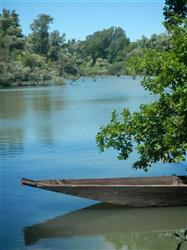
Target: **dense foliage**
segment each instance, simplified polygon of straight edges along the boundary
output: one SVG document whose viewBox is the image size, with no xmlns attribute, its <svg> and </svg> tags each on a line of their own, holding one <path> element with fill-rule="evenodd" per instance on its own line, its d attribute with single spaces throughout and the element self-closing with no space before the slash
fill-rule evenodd
<svg viewBox="0 0 187 250">
<path fill-rule="evenodd" d="M 166 0 L 165 3 L 165 5 L 163 13 L 165 17 L 165 21 L 170 24 L 177 24 L 176 20 L 175 20 L 174 16 L 179 18 L 178 21 L 180 18 L 184 18 L 186 17 L 187 9 L 187 1 L 185 0 Z"/>
<path fill-rule="evenodd" d="M 168 32 L 169 39 L 165 50 L 160 50 L 153 47 L 144 48 L 141 53 L 130 58 L 129 64 L 132 74 L 138 74 L 144 76 L 142 83 L 143 87 L 148 90 L 151 94 L 157 94 L 158 100 L 150 104 L 140 106 L 139 112 L 131 113 L 126 107 L 120 116 L 114 111 L 112 114 L 111 122 L 106 126 L 101 128 L 101 130 L 97 135 L 97 143 L 101 151 L 111 147 L 115 149 L 119 152 L 118 159 L 127 159 L 130 154 L 135 148 L 139 154 L 139 159 L 132 165 L 136 168 L 143 168 L 145 171 L 153 163 L 160 161 L 167 162 L 179 162 L 185 159 L 187 147 L 187 56 L 187 21 L 186 14 L 187 14 L 185 2 L 179 7 L 174 6 L 177 1 L 166 1 L 165 12 L 165 26 Z"/>
<path fill-rule="evenodd" d="M 0 86 L 4 87 L 14 85 L 19 85 L 52 83 L 63 83 L 63 78 L 71 78 L 75 79 L 81 76 L 114 75 L 129 74 L 129 69 L 127 64 L 131 57 L 142 54 L 142 49 L 149 48 L 161 51 L 167 50 L 169 37 L 165 34 L 153 34 L 149 39 L 144 36 L 135 42 L 131 42 L 121 27 L 113 27 L 96 32 L 86 37 L 85 41 L 78 41 L 73 39 L 66 42 L 65 35 L 56 30 L 50 31 L 50 26 L 54 21 L 52 17 L 45 14 L 41 14 L 33 20 L 30 26 L 32 31 L 28 36 L 24 36 L 21 29 L 18 16 L 15 12 L 4 9 L 0 17 Z"/>
</svg>

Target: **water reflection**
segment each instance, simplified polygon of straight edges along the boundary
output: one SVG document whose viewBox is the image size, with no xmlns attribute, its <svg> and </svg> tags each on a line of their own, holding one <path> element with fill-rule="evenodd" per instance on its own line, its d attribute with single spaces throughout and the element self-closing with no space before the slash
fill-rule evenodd
<svg viewBox="0 0 187 250">
<path fill-rule="evenodd" d="M 38 139 L 41 143 L 41 144 L 46 146 L 47 147 L 51 146 L 52 144 L 53 146 L 54 139 L 54 135 L 53 130 L 51 125 L 50 127 L 50 122 L 45 128 L 44 126 L 36 128 L 36 134 Z"/>
<path fill-rule="evenodd" d="M 63 95 L 63 88 L 59 89 L 57 86 L 55 91 L 54 89 L 53 89 L 45 91 L 44 90 L 40 91 L 36 94 L 32 96 L 32 102 L 33 110 L 35 110 L 37 112 L 50 111 L 48 112 L 55 110 L 59 108 L 63 108 L 64 104 Z"/>
<path fill-rule="evenodd" d="M 104 237 L 105 245 L 109 244 L 113 246 L 113 249 L 151 249 L 176 249 L 177 243 L 174 236 L 174 232 L 184 230 L 187 226 L 187 207 L 154 208 L 129 209 L 118 206 L 103 204 L 101 203 L 57 217 L 42 223 L 27 227 L 24 230 L 25 244 L 30 245 L 35 244 L 42 239 L 49 240 L 55 240 L 57 237 L 63 241 L 71 237 L 72 241 L 76 236 L 76 243 L 79 239 L 83 240 L 89 237 L 98 237 L 96 238 Z"/>
<path fill-rule="evenodd" d="M 26 111 L 26 100 L 22 94 L 18 91 L 1 91 L 0 94 L 0 101 L 1 99 L 0 106 L 0 113 L 1 119 L 8 119 L 17 118 L 23 116 Z"/>
<path fill-rule="evenodd" d="M 10 156 L 14 156 L 22 153 L 24 148 L 24 141 L 25 139 L 24 130 L 20 128 L 16 128 L 12 127 L 14 128 L 9 128 L 3 129 L 0 134 L 0 154 L 4 155 L 8 154 Z"/>
<path fill-rule="evenodd" d="M 34 88 L 22 89 L 9 89 L 0 91 L 0 137 L 0 152 L 4 155 L 12 157 L 23 153 L 23 150 L 34 142 L 39 145 L 46 147 L 53 145 L 54 139 L 54 134 L 56 130 L 57 122 L 58 118 L 62 116 L 64 104 L 64 89 L 56 87 L 54 88 L 42 88 L 38 89 Z"/>
</svg>

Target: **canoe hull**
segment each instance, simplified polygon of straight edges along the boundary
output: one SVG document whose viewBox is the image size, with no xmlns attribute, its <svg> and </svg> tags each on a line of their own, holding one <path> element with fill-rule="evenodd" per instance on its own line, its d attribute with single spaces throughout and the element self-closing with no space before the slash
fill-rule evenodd
<svg viewBox="0 0 187 250">
<path fill-rule="evenodd" d="M 54 188 L 43 187 L 43 189 L 47 190 L 80 197 L 96 200 L 108 203 L 116 204 L 131 207 L 145 207 L 162 206 L 160 207 L 167 206 L 174 206 L 187 205 L 187 187 L 174 186 L 174 187 L 163 186 L 163 187 L 159 186 L 155 187 L 113 187 L 97 187 L 81 186 L 83 187 L 77 186 L 73 186 L 71 187 L 60 187 L 62 188 L 52 187 Z"/>
<path fill-rule="evenodd" d="M 131 207 L 151 207 L 158 206 L 156 207 L 171 206 L 183 206 L 187 205 L 187 176 L 181 176 L 179 177 L 175 176 L 171 176 L 169 177 L 156 177 L 134 178 L 122 178 L 100 179 L 89 179 L 67 180 L 48 180 L 34 181 L 26 179 L 22 179 L 22 184 L 43 189 L 50 191 L 91 199 L 101 201 L 107 203 L 111 203 Z"/>
</svg>

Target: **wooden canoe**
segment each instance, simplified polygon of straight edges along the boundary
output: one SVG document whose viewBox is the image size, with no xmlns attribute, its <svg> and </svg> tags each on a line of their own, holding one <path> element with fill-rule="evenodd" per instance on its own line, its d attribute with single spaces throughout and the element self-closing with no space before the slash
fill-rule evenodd
<svg viewBox="0 0 187 250">
<path fill-rule="evenodd" d="M 160 177 L 150 177 L 128 178 L 87 179 L 73 179 L 51 180 L 38 180 L 36 181 L 22 178 L 21 184 L 26 185 L 33 187 L 66 194 L 101 201 L 107 203 L 122 205 L 132 207 L 141 207 L 164 206 L 176 206 L 187 205 L 187 176 L 164 176 Z"/>
</svg>

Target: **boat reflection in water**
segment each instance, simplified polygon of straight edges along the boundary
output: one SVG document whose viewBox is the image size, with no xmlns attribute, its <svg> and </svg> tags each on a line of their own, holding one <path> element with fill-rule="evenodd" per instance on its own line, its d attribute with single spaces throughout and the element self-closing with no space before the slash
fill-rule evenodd
<svg viewBox="0 0 187 250">
<path fill-rule="evenodd" d="M 187 228 L 187 207 L 141 208 L 126 208 L 118 206 L 100 203 L 83 209 L 60 216 L 42 223 L 24 228 L 25 245 L 37 244 L 36 243 L 41 240 L 60 240 L 62 249 L 69 249 L 72 247 L 67 247 L 67 239 L 71 240 L 72 244 L 73 244 L 73 239 L 76 238 L 75 245 L 71 249 L 85 249 L 84 241 L 88 242 L 88 238 L 93 237 L 95 241 L 102 237 L 102 243 L 99 249 L 156 249 L 176 249 L 177 243 L 174 234 L 176 232 L 181 232 Z M 63 241 L 65 240 L 66 247 L 63 248 Z M 80 248 L 78 243 L 79 239 L 82 243 Z M 97 247 L 93 245 L 93 249 L 98 249 Z"/>
</svg>

